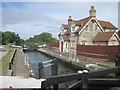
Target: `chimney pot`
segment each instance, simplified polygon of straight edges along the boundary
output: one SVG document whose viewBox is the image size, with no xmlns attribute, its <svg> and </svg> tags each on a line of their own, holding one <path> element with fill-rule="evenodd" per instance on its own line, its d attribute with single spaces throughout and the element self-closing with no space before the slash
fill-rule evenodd
<svg viewBox="0 0 120 90">
<path fill-rule="evenodd" d="M 73 16 L 69 16 L 69 19 L 73 18 L 71 17 Z"/>
<path fill-rule="evenodd" d="M 91 9 L 94 9 L 94 6 L 91 6 Z"/>
</svg>

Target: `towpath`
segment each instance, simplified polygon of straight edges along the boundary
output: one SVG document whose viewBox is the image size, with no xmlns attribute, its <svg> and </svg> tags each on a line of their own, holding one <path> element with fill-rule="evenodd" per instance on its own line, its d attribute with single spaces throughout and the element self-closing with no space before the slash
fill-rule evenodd
<svg viewBox="0 0 120 90">
<path fill-rule="evenodd" d="M 13 75 L 16 76 L 22 76 L 26 77 L 30 74 L 30 70 L 28 70 L 27 66 L 24 64 L 25 58 L 23 51 L 21 49 L 17 49 L 17 50 L 15 58 L 15 65 L 13 71 Z"/>
</svg>

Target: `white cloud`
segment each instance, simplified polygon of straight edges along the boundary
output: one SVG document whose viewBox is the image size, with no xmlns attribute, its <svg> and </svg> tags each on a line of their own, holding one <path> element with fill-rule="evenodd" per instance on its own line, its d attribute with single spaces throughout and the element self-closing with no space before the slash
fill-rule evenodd
<svg viewBox="0 0 120 90">
<path fill-rule="evenodd" d="M 118 7 L 113 4 L 114 7 L 110 7 L 113 5 L 110 3 L 73 3 L 46 3 L 42 2 L 44 3 L 21 3 L 24 4 L 20 7 L 16 7 L 16 6 L 12 4 L 12 5 L 10 4 L 7 8 L 3 8 L 2 16 L 3 22 L 3 31 L 9 31 L 7 30 L 13 31 L 19 34 L 22 38 L 26 39 L 35 35 L 39 34 L 43 32 L 48 32 L 52 33 L 54 37 L 58 37 L 57 36 L 60 31 L 60 25 L 63 23 L 67 23 L 67 20 L 69 15 L 73 16 L 73 19 L 80 19 L 89 15 L 90 6 L 93 5 L 94 5 L 97 10 L 97 15 L 98 19 L 106 20 L 110 21 L 114 24 L 117 25 L 117 10 L 116 10 L 117 8 Z M 112 9 L 114 10 L 111 10 Z"/>
</svg>

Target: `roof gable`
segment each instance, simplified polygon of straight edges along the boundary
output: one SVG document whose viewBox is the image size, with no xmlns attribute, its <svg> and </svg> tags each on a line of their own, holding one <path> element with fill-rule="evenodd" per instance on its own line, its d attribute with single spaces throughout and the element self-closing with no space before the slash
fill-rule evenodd
<svg viewBox="0 0 120 90">
<path fill-rule="evenodd" d="M 88 22 L 92 17 L 88 17 L 74 22 L 75 24 L 80 25 L 82 26 L 80 27 L 76 30 L 76 32 L 80 32 L 82 29 Z"/>
<path fill-rule="evenodd" d="M 98 25 L 99 26 L 101 31 L 104 32 L 103 28 L 101 26 L 95 17 L 90 17 L 83 19 L 86 21 L 84 21 L 82 26 L 79 28 L 78 29 L 76 32 L 80 32 L 79 33 L 83 31 L 85 27 L 89 24 L 90 21 L 95 20 Z"/>
<path fill-rule="evenodd" d="M 111 37 L 109 41 L 115 36 L 118 41 L 120 42 L 120 38 L 116 32 L 115 32 L 112 37 Z"/>
</svg>

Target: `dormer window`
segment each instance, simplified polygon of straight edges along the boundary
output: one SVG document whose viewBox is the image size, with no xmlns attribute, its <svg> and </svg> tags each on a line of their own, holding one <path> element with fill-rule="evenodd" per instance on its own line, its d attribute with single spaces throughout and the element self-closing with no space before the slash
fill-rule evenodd
<svg viewBox="0 0 120 90">
<path fill-rule="evenodd" d="M 72 26 L 72 32 L 75 32 L 75 26 L 76 25 Z"/>
<path fill-rule="evenodd" d="M 64 29 L 62 29 L 62 33 L 64 33 Z"/>
</svg>

